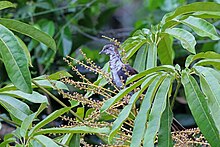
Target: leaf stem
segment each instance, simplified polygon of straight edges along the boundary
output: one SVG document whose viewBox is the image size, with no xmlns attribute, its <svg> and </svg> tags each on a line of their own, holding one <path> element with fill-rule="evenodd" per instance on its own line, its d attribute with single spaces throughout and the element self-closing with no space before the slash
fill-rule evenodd
<svg viewBox="0 0 220 147">
<path fill-rule="evenodd" d="M 177 86 L 175 90 L 173 98 L 171 104 L 171 109 L 173 109 L 176 99 L 179 89 L 181 85 L 181 83 L 179 79 L 177 81 Z"/>
</svg>

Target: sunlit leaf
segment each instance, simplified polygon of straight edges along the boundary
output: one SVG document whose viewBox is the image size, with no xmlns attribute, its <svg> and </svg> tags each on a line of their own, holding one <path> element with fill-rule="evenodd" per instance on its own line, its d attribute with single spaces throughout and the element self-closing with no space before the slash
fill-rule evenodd
<svg viewBox="0 0 220 147">
<path fill-rule="evenodd" d="M 164 23 L 180 15 L 187 14 L 199 11 L 201 12 L 205 11 L 203 12 L 220 12 L 220 4 L 219 4 L 212 2 L 194 2 L 196 3 L 192 3 L 187 5 L 182 6 L 178 8 L 173 12 L 167 14 L 163 17 L 162 22 Z"/>
<path fill-rule="evenodd" d="M 147 62 L 146 69 L 148 69 L 153 68 L 157 66 L 157 47 L 156 43 L 153 43 L 148 46 L 149 47 L 148 50 Z"/>
<path fill-rule="evenodd" d="M 32 26 L 16 20 L 10 19 L 0 18 L 0 24 L 1 24 L 14 31 L 21 33 L 30 37 L 37 40 L 38 41 L 43 43 L 49 47 L 54 51 L 56 51 L 56 44 L 54 40 L 47 34 Z"/>
<path fill-rule="evenodd" d="M 212 117 L 213 115 L 213 119 L 215 122 L 216 126 L 220 133 L 220 116 L 219 118 L 220 110 L 220 84 L 218 80 L 212 75 L 212 71 L 211 73 L 206 67 L 195 66 L 197 67 L 194 67 L 197 72 L 200 76 L 200 80 L 201 86 L 203 92 L 206 96 L 207 98 L 208 106 L 211 112 Z"/>
<path fill-rule="evenodd" d="M 105 101 L 105 102 L 101 108 L 101 112 L 104 112 L 105 111 L 112 106 L 112 105 L 120 100 L 127 94 L 135 88 L 139 86 L 146 78 L 146 77 L 138 81 L 132 85 L 120 91 L 118 94 L 111 98 Z"/>
<path fill-rule="evenodd" d="M 15 9 L 16 5 L 8 1 L 0 1 L 0 10 L 6 9 L 7 8 L 14 7 Z"/>
<path fill-rule="evenodd" d="M 28 68 L 28 62 L 25 54 L 23 49 L 21 48 L 20 44 L 14 34 L 4 26 L 0 25 L 0 53 L 2 57 L 6 70 L 10 79 L 15 86 L 19 89 L 27 93 L 32 93 L 31 81 L 31 77 L 30 72 Z"/>
<path fill-rule="evenodd" d="M 143 141 L 144 147 L 154 146 L 154 141 L 158 131 L 159 131 L 160 123 L 161 119 L 160 121 L 161 116 L 164 111 L 166 107 L 166 105 L 167 97 L 171 82 L 171 77 L 169 76 L 167 76 L 159 87 L 154 100 L 153 105 L 151 109 L 151 111 L 149 115 L 148 125 L 144 136 L 144 143 Z"/>
<path fill-rule="evenodd" d="M 59 147 L 59 145 L 54 142 L 53 139 L 50 138 L 46 136 L 42 135 L 36 135 L 38 136 L 34 136 L 34 139 L 38 140 L 38 142 L 39 142 L 44 146 L 48 146 Z"/>
<path fill-rule="evenodd" d="M 63 108 L 55 111 L 48 116 L 43 120 L 36 125 L 30 130 L 28 134 L 29 136 L 33 134 L 34 132 L 35 134 L 35 130 L 36 131 L 50 122 L 57 118 L 71 109 L 70 107 L 65 107 L 67 108 Z"/>
<path fill-rule="evenodd" d="M 110 130 L 108 127 L 98 128 L 91 127 L 87 126 L 76 126 L 76 127 L 60 128 L 54 128 L 42 129 L 35 133 L 35 135 L 40 134 L 56 133 L 58 134 L 61 133 L 99 133 L 108 134 Z"/>
<path fill-rule="evenodd" d="M 10 95 L 11 96 L 16 97 L 27 100 L 34 103 L 47 103 L 48 105 L 48 101 L 46 96 L 40 94 L 40 93 L 33 91 L 33 93 L 31 94 L 25 93 L 21 91 L 17 90 L 12 90 L 10 91 L 6 91 L 0 92 L 0 94 Z"/>
<path fill-rule="evenodd" d="M 201 92 L 199 87 L 196 81 L 188 72 L 184 70 L 182 73 L 182 77 L 181 81 L 184 87 L 185 95 L 186 95 L 186 99 L 188 103 L 190 109 L 194 118 L 202 133 L 208 141 L 212 146 L 218 146 L 218 142 L 220 142 L 219 133 L 216 127 L 213 119 L 211 116 L 209 108 L 208 108 L 206 99 L 202 92 Z"/>
<path fill-rule="evenodd" d="M 142 138 L 143 140 L 145 129 L 145 124 L 146 124 L 149 112 L 152 102 L 158 87 L 161 83 L 165 77 L 164 75 L 162 79 L 160 76 L 158 76 L 149 87 L 146 93 L 142 103 L 139 111 L 135 119 L 134 126 L 133 135 L 132 133 L 131 147 L 133 147 L 140 146 L 141 142 Z"/>
<path fill-rule="evenodd" d="M 1 95 L 0 93 L 0 104 L 11 114 L 18 119 L 22 121 L 30 114 L 32 113 L 32 112 L 27 104 L 21 101 L 10 96 L 5 95 Z"/>
<path fill-rule="evenodd" d="M 21 125 L 20 132 L 20 133 L 22 137 L 26 137 L 27 132 L 33 121 L 36 115 L 36 113 L 34 113 L 30 115 L 25 118 Z"/>
<path fill-rule="evenodd" d="M 112 129 L 109 135 L 109 139 L 108 137 L 109 142 L 111 142 L 113 138 L 116 134 L 118 130 L 119 130 L 123 123 L 127 118 L 129 115 L 133 105 L 134 105 L 136 101 L 139 97 L 142 92 L 148 87 L 155 78 L 155 76 L 150 76 L 152 77 L 147 78 L 143 83 L 141 86 L 141 90 L 133 94 L 129 101 L 128 105 L 126 105 L 120 113 L 117 118 L 114 122 L 112 126 Z"/>
<path fill-rule="evenodd" d="M 220 54 L 216 53 L 217 52 L 208 51 L 206 52 L 202 52 L 195 55 L 192 55 L 188 56 L 185 63 L 185 67 L 189 67 L 189 65 L 193 62 L 198 59 L 220 59 Z"/>
<path fill-rule="evenodd" d="M 72 77 L 72 75 L 66 71 L 64 70 L 60 71 L 59 71 L 48 76 L 48 79 L 53 80 L 58 80 L 64 77 Z"/>
<path fill-rule="evenodd" d="M 173 28 L 171 29 L 169 28 L 165 30 L 165 34 L 166 33 L 178 39 L 179 41 L 180 39 L 181 44 L 183 47 L 185 49 L 194 54 L 196 53 L 195 50 L 196 41 L 194 36 L 189 32 L 183 29 L 179 28 Z"/>
<path fill-rule="evenodd" d="M 181 20 L 182 23 L 188 26 L 194 30 L 192 31 L 194 31 L 200 36 L 204 37 L 208 37 L 212 39 L 213 40 L 218 40 L 220 39 L 216 31 L 216 28 L 212 24 L 205 20 L 200 18 L 192 17 L 194 16 L 189 16 L 189 17 L 183 20 Z"/>
</svg>

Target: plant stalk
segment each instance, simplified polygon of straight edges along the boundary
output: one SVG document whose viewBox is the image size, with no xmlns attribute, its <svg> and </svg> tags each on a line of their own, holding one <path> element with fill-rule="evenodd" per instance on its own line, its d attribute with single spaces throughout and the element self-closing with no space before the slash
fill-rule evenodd
<svg viewBox="0 0 220 147">
<path fill-rule="evenodd" d="M 180 80 L 177 80 L 177 86 L 175 91 L 174 94 L 171 104 L 171 109 L 173 109 L 176 99 L 179 89 L 181 85 L 181 84 Z"/>
</svg>

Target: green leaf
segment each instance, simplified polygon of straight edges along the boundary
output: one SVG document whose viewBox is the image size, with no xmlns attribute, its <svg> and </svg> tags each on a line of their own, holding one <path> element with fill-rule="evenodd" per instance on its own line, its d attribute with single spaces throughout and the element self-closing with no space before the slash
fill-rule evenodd
<svg viewBox="0 0 220 147">
<path fill-rule="evenodd" d="M 60 89 L 69 90 L 67 86 L 62 82 L 53 80 L 47 81 L 49 80 L 35 80 L 35 82 L 39 84 L 41 86 L 45 88 L 54 88 L 54 87 L 51 83 L 55 84 L 55 88 L 56 87 Z M 0 92 L 14 90 L 16 90 L 16 87 L 14 85 L 10 84 L 8 85 L 7 85 L 4 87 L 0 89 Z M 32 84 L 32 88 L 35 88 L 38 87 L 34 84 Z"/>
<path fill-rule="evenodd" d="M 135 69 L 139 72 L 140 72 L 145 70 L 146 60 L 148 47 L 147 45 L 143 45 L 138 51 L 137 54 L 135 58 L 134 65 L 133 64 L 134 69 Z"/>
<path fill-rule="evenodd" d="M 152 77 L 147 78 L 143 83 L 141 86 L 141 90 L 133 94 L 129 101 L 128 105 L 126 105 L 120 113 L 117 118 L 114 122 L 112 126 L 112 129 L 109 135 L 108 141 L 111 142 L 113 138 L 116 134 L 118 130 L 119 130 L 123 123 L 127 118 L 129 115 L 132 108 L 136 101 L 142 93 L 151 83 L 155 78 L 155 76 L 150 76 Z"/>
<path fill-rule="evenodd" d="M 220 133 L 220 116 L 219 118 L 220 110 L 220 84 L 218 80 L 212 75 L 212 72 L 208 71 L 206 67 L 201 67 L 197 66 L 193 68 L 198 72 L 196 73 L 200 75 L 200 79 L 201 87 L 203 92 L 206 96 L 207 98 L 208 106 L 211 112 L 212 117 L 213 115 L 213 119 L 215 122 L 216 126 Z"/>
<path fill-rule="evenodd" d="M 43 146 L 48 146 L 59 147 L 59 145 L 54 142 L 53 139 L 50 138 L 46 136 L 42 135 L 36 135 L 38 136 L 34 136 L 34 139 L 41 143 Z"/>
<path fill-rule="evenodd" d="M 148 50 L 147 62 L 146 69 L 148 69 L 153 68 L 157 66 L 157 47 L 156 43 L 153 43 L 148 46 L 149 47 Z"/>
<path fill-rule="evenodd" d="M 16 36 L 17 39 L 20 44 L 20 45 L 24 51 L 24 52 L 26 56 L 27 61 L 28 59 L 28 65 L 29 63 L 30 67 L 33 67 L 31 60 L 31 56 L 29 51 L 27 47 L 23 41 L 18 37 Z"/>
<path fill-rule="evenodd" d="M 141 41 L 137 41 L 139 42 L 132 48 L 127 52 L 126 57 L 127 60 L 131 58 L 137 51 L 138 50 L 146 43 L 146 40 L 139 40 Z"/>
<path fill-rule="evenodd" d="M 199 87 L 195 79 L 185 70 L 182 73 L 182 77 L 181 81 L 184 87 L 185 95 L 186 95 L 186 99 L 188 103 L 190 109 L 194 118 L 202 133 L 210 144 L 212 146 L 218 146 L 218 142 L 220 142 L 219 133 L 211 116 L 207 103 L 206 99 L 202 92 L 201 92 Z"/>
<path fill-rule="evenodd" d="M 220 54 L 219 54 L 215 52 L 210 51 L 206 52 L 202 52 L 195 55 L 191 55 L 187 57 L 185 64 L 185 67 L 189 67 L 190 64 L 193 64 L 191 63 L 198 59 L 205 59 L 203 58 L 212 59 L 220 59 Z"/>
<path fill-rule="evenodd" d="M 2 57 L 6 70 L 10 79 L 15 86 L 19 89 L 27 93 L 32 93 L 31 81 L 31 77 L 30 72 L 28 68 L 28 63 L 24 51 L 21 47 L 17 39 L 13 33 L 5 27 L 1 25 L 0 26 L 0 53 Z"/>
<path fill-rule="evenodd" d="M 126 85 L 131 83 L 145 76 L 158 72 L 163 71 L 170 72 L 174 73 L 175 72 L 175 68 L 173 66 L 167 65 L 163 65 L 161 66 L 160 66 L 146 70 L 130 77 L 127 79 L 126 84 Z"/>
<path fill-rule="evenodd" d="M 170 87 L 171 81 L 171 77 L 169 76 L 167 76 L 159 87 L 154 100 L 153 105 L 151 109 L 151 111 L 149 115 L 148 125 L 144 136 L 144 143 L 143 141 L 144 147 L 154 146 L 155 137 L 156 137 L 158 131 L 160 126 L 161 116 L 164 111 L 166 107 L 166 103 L 169 89 Z"/>
<path fill-rule="evenodd" d="M 5 140 L 1 143 L 0 144 L 1 147 L 5 147 L 9 146 L 9 143 L 14 143 L 16 140 L 16 138 L 7 138 L 9 139 Z"/>
<path fill-rule="evenodd" d="M 77 134 L 73 134 L 73 135 L 70 141 L 69 146 L 74 147 L 80 147 L 80 135 L 78 132 Z"/>
<path fill-rule="evenodd" d="M 32 94 L 28 94 L 18 90 L 12 90 L 14 91 L 10 90 L 12 91 L 6 91 L 0 92 L 0 94 L 2 94 L 9 95 L 9 96 L 21 98 L 29 101 L 35 103 L 47 103 L 48 105 L 48 101 L 46 96 L 40 94 L 40 93 L 33 91 L 33 92 Z"/>
<path fill-rule="evenodd" d="M 102 113 L 112 106 L 112 105 L 120 100 L 127 94 L 135 88 L 139 86 L 146 78 L 144 78 L 138 81 L 132 85 L 126 88 L 121 90 L 118 94 L 111 98 L 105 101 L 105 102 L 101 108 L 101 113 Z"/>
<path fill-rule="evenodd" d="M 56 133 L 58 134 L 61 133 L 93 133 L 108 134 L 110 130 L 109 128 L 105 127 L 101 128 L 97 128 L 86 126 L 76 126 L 76 127 L 60 128 L 54 128 L 42 129 L 35 133 L 35 135 L 40 134 Z"/>
<path fill-rule="evenodd" d="M 192 14 L 192 15 L 197 17 L 204 18 L 220 18 L 220 12 L 216 12 L 202 11 L 203 12 L 199 11 Z"/>
<path fill-rule="evenodd" d="M 39 129 L 55 119 L 59 117 L 63 114 L 70 110 L 72 108 L 67 107 L 65 108 L 63 108 L 55 111 L 48 116 L 43 120 L 36 125 L 29 131 L 28 136 L 30 136 L 34 133 Z"/>
<path fill-rule="evenodd" d="M 173 147 L 173 143 L 171 135 L 171 127 L 173 116 L 172 111 L 170 105 L 169 99 L 168 97 L 167 102 L 166 109 L 164 111 L 161 117 L 161 122 L 159 131 L 158 136 L 158 147 Z"/>
<path fill-rule="evenodd" d="M 45 103 L 41 103 L 37 111 L 36 112 L 36 118 L 46 107 L 47 109 L 47 104 Z"/>
<path fill-rule="evenodd" d="M 195 64 L 196 66 L 207 65 L 211 65 L 217 69 L 220 70 L 220 59 L 203 59 L 205 60 L 201 60 Z"/>
<path fill-rule="evenodd" d="M 1 24 L 14 31 L 21 33 L 30 37 L 38 41 L 43 43 L 49 47 L 55 52 L 56 50 L 56 44 L 54 40 L 49 35 L 38 29 L 32 26 L 19 21 L 10 19 L 0 18 L 0 24 Z"/>
<path fill-rule="evenodd" d="M 170 35 L 164 34 L 158 45 L 158 55 L 162 64 L 166 64 L 173 65 L 174 53 L 172 46 L 173 46 L 173 39 Z"/>
<path fill-rule="evenodd" d="M 216 79 L 220 82 L 220 72 L 219 71 L 212 68 L 206 67 L 206 70 L 209 70 Z"/>
<path fill-rule="evenodd" d="M 135 93 L 134 93 L 130 99 L 130 100 L 128 104 L 129 105 L 126 105 L 120 113 L 117 118 L 114 122 L 112 126 L 112 128 L 108 138 L 108 142 L 110 143 L 115 135 L 116 135 L 117 131 L 119 130 L 123 123 L 127 118 L 129 115 L 133 105 L 138 98 L 138 97 L 140 93 L 140 91 Z"/>
<path fill-rule="evenodd" d="M 81 103 L 78 101 L 73 99 L 68 101 L 70 102 L 72 108 L 73 108 L 79 105 Z"/>
<path fill-rule="evenodd" d="M 84 111 L 85 111 L 84 107 L 78 107 L 77 110 L 76 114 L 81 118 L 84 118 Z M 76 118 L 77 120 L 79 119 L 77 118 Z"/>
<path fill-rule="evenodd" d="M 32 113 L 28 105 L 21 101 L 10 96 L 5 95 L 1 95 L 0 93 L 0 104 L 11 114 L 18 119 L 22 121 L 27 117 L 27 115 L 31 114 Z"/>
<path fill-rule="evenodd" d="M 220 39 L 216 31 L 216 28 L 212 24 L 205 20 L 200 18 L 192 17 L 194 16 L 189 16 L 189 17 L 183 20 L 181 20 L 182 23 L 188 26 L 193 29 L 194 32 L 195 30 L 195 34 L 196 33 L 200 36 L 204 37 L 208 37 L 212 39 L 213 40 L 218 40 Z"/>
<path fill-rule="evenodd" d="M 194 3 L 182 6 L 176 9 L 174 12 L 166 14 L 163 18 L 162 21 L 164 23 L 180 15 L 187 14 L 199 11 L 200 12 L 220 12 L 220 4 L 219 4 L 212 2 L 196 2 Z"/>
<path fill-rule="evenodd" d="M 71 144 L 69 144 L 74 134 L 69 133 L 67 134 L 66 134 L 62 137 L 60 143 L 62 144 L 69 145 Z"/>
<path fill-rule="evenodd" d="M 14 7 L 15 9 L 16 5 L 8 1 L 0 1 L 0 10 L 2 10 L 10 7 Z"/>
<path fill-rule="evenodd" d="M 36 113 L 34 113 L 30 115 L 25 118 L 21 125 L 20 132 L 21 136 L 25 138 L 27 134 L 28 129 L 30 128 L 33 121 L 36 115 Z"/>
<path fill-rule="evenodd" d="M 129 146 L 134 147 L 140 146 L 142 138 L 143 138 L 147 121 L 149 110 L 150 110 L 153 99 L 158 88 L 162 81 L 164 80 L 165 76 L 161 77 L 162 76 L 157 76 L 155 80 L 151 83 L 146 93 L 142 103 L 139 111 L 135 119 L 133 132 L 132 136 L 131 145 Z"/>
<path fill-rule="evenodd" d="M 183 29 L 177 28 L 173 28 L 171 29 L 169 28 L 165 30 L 165 34 L 166 33 L 178 39 L 179 41 L 180 39 L 181 44 L 183 47 L 185 49 L 194 54 L 196 53 L 195 50 L 196 41 L 194 36 L 189 32 Z"/>
<path fill-rule="evenodd" d="M 48 79 L 53 80 L 58 80 L 65 77 L 72 77 L 72 75 L 66 71 L 62 70 L 63 71 L 59 71 L 55 73 L 48 76 Z"/>
</svg>

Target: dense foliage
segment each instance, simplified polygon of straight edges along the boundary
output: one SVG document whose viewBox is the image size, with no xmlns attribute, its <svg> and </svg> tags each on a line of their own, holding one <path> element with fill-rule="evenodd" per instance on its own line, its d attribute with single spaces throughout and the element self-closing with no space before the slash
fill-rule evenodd
<svg viewBox="0 0 220 147">
<path fill-rule="evenodd" d="M 0 118 L 0 129 L 6 129 L 4 122 L 12 125 L 15 130 L 5 135 L 0 146 L 9 146 L 9 144 L 20 146 L 76 146 L 92 144 L 142 146 L 180 146 L 185 144 L 194 145 L 204 145 L 219 146 L 220 121 L 219 117 L 220 111 L 220 81 L 219 28 L 220 4 L 213 2 L 199 2 L 183 5 L 184 1 L 175 2 L 160 0 L 156 2 L 149 0 L 144 9 L 151 10 L 152 17 L 154 10 L 158 8 L 164 11 L 172 11 L 159 18 L 146 21 L 138 21 L 130 36 L 122 44 L 118 40 L 105 37 L 101 39 L 101 34 L 122 40 L 124 36 L 120 36 L 119 32 L 115 35 L 101 31 L 103 27 L 109 27 L 106 23 L 112 14 L 119 6 L 110 1 L 100 0 L 86 1 L 56 1 L 18 2 L 17 10 L 10 10 L 5 8 L 16 7 L 12 2 L 0 1 L 0 8 L 2 16 L 0 20 L 0 66 L 1 70 L 0 89 L 0 105 L 6 111 L 1 111 Z M 104 64 L 107 59 L 97 55 L 98 51 L 89 48 L 101 46 L 96 42 L 110 42 L 120 46 L 119 50 L 124 62 L 133 63 L 133 67 L 138 70 L 139 74 L 129 77 L 123 90 L 119 90 L 112 82 L 108 63 Z M 173 112 L 176 108 L 176 101 L 185 100 L 180 96 L 185 96 L 188 107 L 198 127 L 171 133 L 171 125 L 173 117 Z M 55 103 L 61 106 L 55 107 L 51 104 Z M 82 50 L 77 49 L 82 46 Z M 64 61 L 60 59 L 64 56 Z M 68 70 L 68 66 L 73 70 Z M 72 75 L 66 71 L 71 71 Z M 48 17 L 39 17 L 46 15 Z"/>
</svg>

